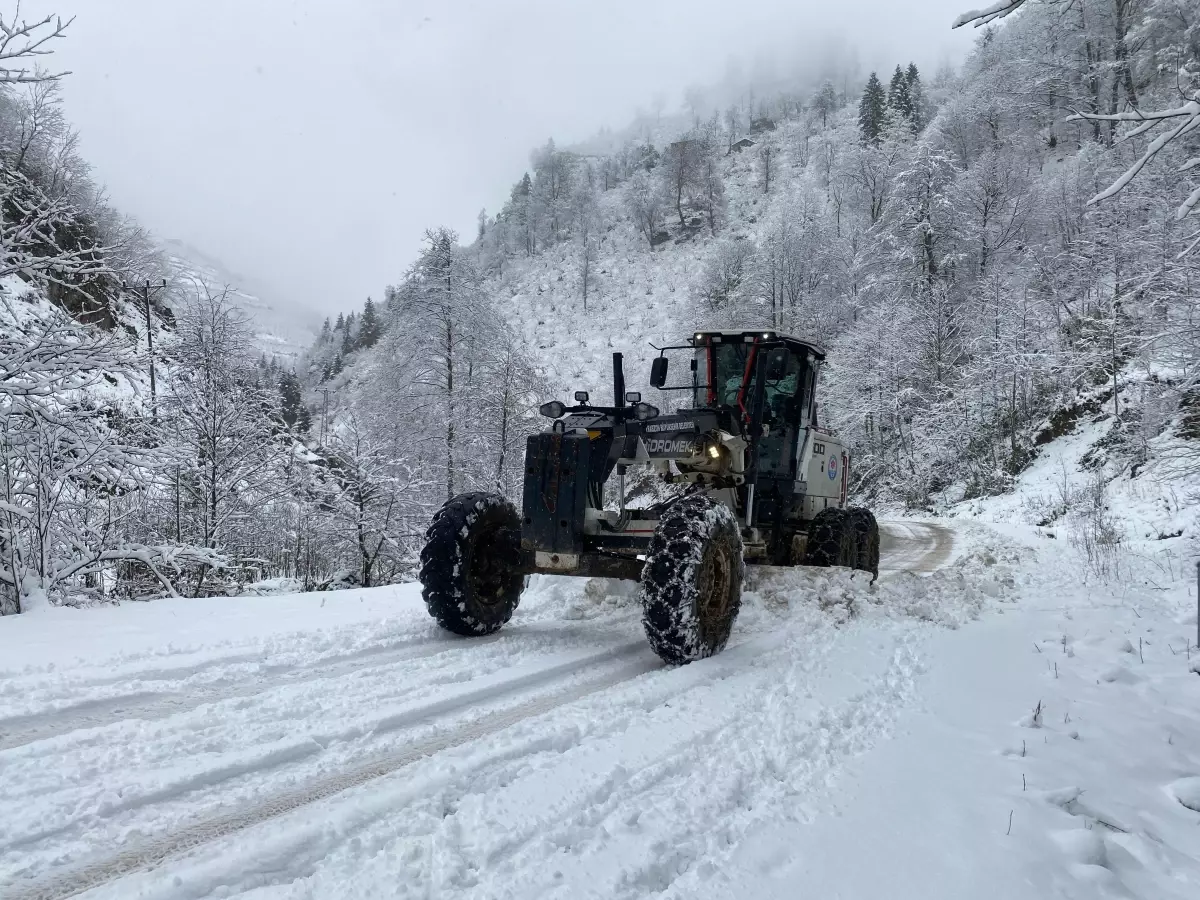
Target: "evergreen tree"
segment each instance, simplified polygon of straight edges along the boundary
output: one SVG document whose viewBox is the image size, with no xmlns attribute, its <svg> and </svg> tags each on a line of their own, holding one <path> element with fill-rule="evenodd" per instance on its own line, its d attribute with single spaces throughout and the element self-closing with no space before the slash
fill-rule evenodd
<svg viewBox="0 0 1200 900">
<path fill-rule="evenodd" d="M 302 401 L 302 390 L 300 382 L 294 371 L 285 371 L 280 377 L 279 381 L 280 403 L 280 416 L 288 428 L 296 429 L 301 432 L 307 432 L 310 425 L 310 416 Z"/>
<path fill-rule="evenodd" d="M 331 377 L 339 374 L 343 371 L 344 365 L 342 353 L 339 352 L 335 357 L 330 372 Z"/>
<path fill-rule="evenodd" d="M 338 331 L 345 329 L 345 320 L 343 314 L 339 313 L 333 330 Z"/>
<path fill-rule="evenodd" d="M 526 255 L 531 257 L 536 251 L 536 224 L 531 210 L 533 186 L 531 176 L 526 172 L 521 179 L 512 189 L 510 200 L 506 207 L 505 217 L 509 227 L 512 240 L 516 246 L 523 247 Z"/>
<path fill-rule="evenodd" d="M 832 82 L 826 79 L 813 99 L 813 108 L 821 114 L 822 129 L 826 127 L 828 115 L 837 109 L 837 95 Z"/>
<path fill-rule="evenodd" d="M 914 131 L 919 132 L 924 126 L 925 99 L 918 69 L 915 64 L 910 62 L 906 74 L 911 110 L 911 120 Z"/>
<path fill-rule="evenodd" d="M 319 343 L 323 344 L 328 343 L 331 339 L 331 334 L 332 330 L 330 320 L 327 316 L 324 320 L 319 337 Z"/>
<path fill-rule="evenodd" d="M 341 348 L 339 355 L 344 358 L 348 356 L 355 348 L 355 343 L 351 328 L 349 327 L 350 321 L 348 317 L 346 327 L 343 332 Z"/>
<path fill-rule="evenodd" d="M 365 303 L 359 327 L 357 346 L 363 348 L 374 346 L 381 335 L 381 324 L 372 299 L 368 297 Z"/>
<path fill-rule="evenodd" d="M 859 117 L 859 124 L 862 140 L 871 143 L 877 143 L 884 124 L 887 100 L 883 87 L 876 74 L 872 72 L 868 80 L 860 102 Z"/>
<path fill-rule="evenodd" d="M 888 114 L 895 120 L 903 119 L 911 122 L 913 114 L 913 106 L 909 88 L 909 82 L 903 69 L 898 63 L 891 80 L 887 98 L 887 106 Z"/>
<path fill-rule="evenodd" d="M 660 159 L 660 155 L 652 143 L 648 142 L 646 144 L 636 147 L 634 151 L 635 161 L 635 166 L 642 168 L 649 172 L 653 170 L 659 163 Z"/>
</svg>

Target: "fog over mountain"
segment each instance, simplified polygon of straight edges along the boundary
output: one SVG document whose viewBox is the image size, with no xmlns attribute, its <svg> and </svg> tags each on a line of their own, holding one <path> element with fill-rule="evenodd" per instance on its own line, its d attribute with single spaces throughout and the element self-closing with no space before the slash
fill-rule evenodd
<svg viewBox="0 0 1200 900">
<path fill-rule="evenodd" d="M 81 132 L 84 153 L 115 204 L 164 236 L 186 240 L 286 297 L 330 311 L 379 291 L 413 261 L 424 229 L 445 224 L 470 236 L 480 207 L 497 210 L 511 183 L 529 163 L 529 151 L 552 135 L 562 143 L 583 140 L 604 126 L 623 129 L 640 111 L 678 112 L 689 84 L 722 85 L 737 92 L 758 81 L 772 84 L 844 57 L 855 59 L 863 77 L 873 67 L 890 69 L 901 56 L 932 72 L 943 59 L 961 59 L 975 35 L 949 29 L 961 0 L 901 4 L 872 0 L 831 4 L 809 0 L 771 0 L 580 4 L 532 0 L 432 2 L 428 0 L 357 0 L 335 5 L 307 0 L 92 0 L 76 9 L 71 39 L 56 47 L 57 59 L 76 74 L 63 83 L 67 112 Z M 65 11 L 44 0 L 24 4 L 25 15 Z"/>
</svg>

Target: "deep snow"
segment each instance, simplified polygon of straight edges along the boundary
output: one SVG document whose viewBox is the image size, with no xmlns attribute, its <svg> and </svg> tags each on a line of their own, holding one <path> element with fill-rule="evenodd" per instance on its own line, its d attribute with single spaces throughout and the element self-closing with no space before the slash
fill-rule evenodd
<svg viewBox="0 0 1200 900">
<path fill-rule="evenodd" d="M 0 896 L 164 897 L 740 897 L 1195 897 L 1200 886 L 1200 684 L 1187 582 L 1084 584 L 1065 542 L 1011 521 L 1000 530 L 962 518 L 891 526 L 884 574 L 875 586 L 847 572 L 752 571 L 731 646 L 717 657 L 675 670 L 663 667 L 645 645 L 634 588 L 597 580 L 535 578 L 510 626 L 490 639 L 445 637 L 426 617 L 415 586 L 276 597 L 168 601 L 5 618 L 0 628 Z"/>
</svg>

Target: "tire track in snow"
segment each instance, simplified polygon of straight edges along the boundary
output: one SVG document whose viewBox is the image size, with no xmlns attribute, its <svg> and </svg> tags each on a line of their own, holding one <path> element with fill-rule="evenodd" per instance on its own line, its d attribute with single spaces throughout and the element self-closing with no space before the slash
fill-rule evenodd
<svg viewBox="0 0 1200 900">
<path fill-rule="evenodd" d="M 258 675 L 228 683 L 195 686 L 183 692 L 164 692 L 146 691 L 82 702 L 50 712 L 0 719 L 0 751 L 6 750 L 84 729 L 101 727 L 130 719 L 153 720 L 192 710 L 204 704 L 255 696 L 278 687 L 296 685 L 379 667 L 431 657 L 464 646 L 459 641 L 438 640 L 431 642 L 410 642 L 399 647 L 373 648 L 326 659 L 307 665 L 276 667 L 266 675 Z M 471 646 L 492 643 L 499 639 L 499 635 L 476 640 Z M 245 656 L 214 661 L 208 665 L 247 660 Z M 184 674 L 190 674 L 197 667 L 189 667 Z M 141 680 L 144 676 L 140 674 L 129 677 Z"/>
<path fill-rule="evenodd" d="M 371 668 L 430 657 L 462 646 L 465 642 L 435 638 L 432 642 L 406 642 L 398 647 L 391 645 L 361 650 L 322 659 L 314 663 L 267 667 L 267 673 L 227 684 L 196 686 L 185 692 L 142 691 L 115 697 L 84 701 L 50 712 L 0 719 L 0 752 L 84 729 L 101 727 L 128 719 L 153 720 L 192 710 L 204 704 L 254 696 L 277 687 L 333 677 L 359 670 L 366 659 Z M 938 524 L 914 522 L 882 522 L 881 527 L 882 572 L 932 572 L 947 562 L 953 547 L 953 532 Z M 151 670 L 123 676 L 126 680 L 148 681 L 163 678 L 183 678 L 217 666 L 262 660 L 261 654 L 237 654 L 183 667 Z M 111 684 L 118 679 L 110 676 L 76 685 L 83 688 Z M 476 647 L 511 635 L 507 633 L 471 641 L 469 647 Z"/>
<path fill-rule="evenodd" d="M 518 736 L 517 745 L 502 747 L 465 766 L 455 765 L 430 778 L 422 777 L 419 786 L 390 785 L 368 798 L 348 799 L 346 805 L 333 807 L 325 817 L 311 811 L 305 824 L 278 829 L 276 833 L 254 841 L 251 850 L 209 848 L 181 872 L 182 880 L 129 886 L 139 896 L 177 900 L 200 900 L 218 889 L 232 893 L 292 882 L 310 876 L 329 851 L 329 823 L 335 821 L 338 842 L 433 799 L 453 811 L 470 798 L 501 788 L 542 763 L 533 761 L 542 756 L 552 769 L 581 745 L 623 734 L 650 714 L 673 707 L 677 697 L 703 686 L 749 675 L 762 689 L 771 677 L 768 657 L 794 653 L 797 647 L 778 631 L 743 638 L 719 655 L 687 667 L 663 669 L 631 695 L 612 700 L 618 708 L 592 709 L 572 717 L 528 726 L 536 731 Z M 825 641 L 811 646 L 806 637 L 800 667 L 806 670 L 821 669 L 831 649 Z M 428 821 L 418 812 L 409 838 L 428 838 L 431 832 L 420 823 Z M 527 842 L 516 833 L 504 841 L 515 849 Z M 341 811 L 348 807 L 355 809 L 348 821 Z M 708 722 L 710 730 L 723 726 Z M 440 821 L 448 813 L 436 814 Z M 686 726 L 687 714 L 679 723 Z"/>
<path fill-rule="evenodd" d="M 911 634 L 902 634 L 886 666 L 855 689 L 818 689 L 816 679 L 834 677 L 840 670 L 827 664 L 832 645 L 816 647 L 812 658 L 801 658 L 775 692 L 759 690 L 749 681 L 739 689 L 744 696 L 761 696 L 761 704 L 719 703 L 713 717 L 681 715 L 677 724 L 623 745 L 563 783 L 588 798 L 547 817 L 532 817 L 497 840 L 478 841 L 507 818 L 494 808 L 487 818 L 472 820 L 467 852 L 456 829 L 447 829 L 442 856 L 460 854 L 463 868 L 496 878 L 479 884 L 485 896 L 505 890 L 507 896 L 560 896 L 563 884 L 579 883 L 581 871 L 559 882 L 545 880 L 545 873 L 584 860 L 592 878 L 599 871 L 613 871 L 614 881 L 591 883 L 600 895 L 629 900 L 668 890 L 698 863 L 736 845 L 750 826 L 782 804 L 808 804 L 848 760 L 887 735 L 899 710 L 912 700 L 919 663 Z M 563 852 L 550 858 L 538 858 L 548 846 Z M 554 793 L 543 784 L 532 792 L 540 798 Z M 645 759 L 644 746 L 655 746 L 654 759 Z M 596 853 L 602 853 L 610 862 L 597 866 Z M 704 896 L 700 886 L 682 896 Z"/>
<path fill-rule="evenodd" d="M 170 858 L 397 771 L 431 755 L 481 739 L 523 721 L 664 666 L 641 641 L 582 658 L 578 658 L 509 681 L 468 692 L 381 719 L 371 731 L 374 735 L 402 729 L 493 699 L 543 687 L 586 666 L 640 655 L 646 658 L 623 666 L 616 671 L 485 715 L 469 723 L 395 752 L 390 752 L 332 774 L 315 778 L 301 785 L 224 814 L 208 817 L 160 838 L 26 886 L 14 881 L 0 887 L 6 900 L 63 900 L 136 872 L 153 869 Z M 292 755 L 276 751 L 268 765 L 295 761 Z M 164 799 L 159 791 L 150 802 Z M 313 753 L 322 749 L 314 740 Z M 239 766 L 239 775 L 249 770 Z M 52 835 L 41 834 L 35 840 Z"/>
<path fill-rule="evenodd" d="M 671 848 L 667 858 L 641 860 L 625 871 L 611 896 L 616 900 L 636 900 L 652 890 L 674 897 L 698 896 L 707 878 L 695 868 L 705 859 L 718 871 L 751 826 L 799 800 L 809 806 L 829 792 L 831 783 L 849 761 L 890 736 L 900 712 L 917 696 L 917 677 L 923 666 L 912 634 L 900 639 L 887 670 L 876 677 L 867 688 L 841 701 L 821 705 L 792 736 L 781 757 L 764 754 L 748 742 L 744 731 L 739 735 L 742 755 L 759 763 L 757 790 L 746 790 L 737 779 L 722 779 L 720 770 L 711 771 L 709 797 L 716 805 L 697 816 L 678 816 L 675 821 L 685 827 L 658 839 Z M 659 788 L 658 794 L 669 794 L 672 787 L 668 782 Z M 703 764 L 711 759 L 698 754 L 695 762 Z"/>
</svg>

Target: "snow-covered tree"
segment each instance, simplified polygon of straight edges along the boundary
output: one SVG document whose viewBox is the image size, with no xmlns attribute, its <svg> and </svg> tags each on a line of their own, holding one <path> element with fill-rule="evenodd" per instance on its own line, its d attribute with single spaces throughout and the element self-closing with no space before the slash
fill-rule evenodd
<svg viewBox="0 0 1200 900">
<path fill-rule="evenodd" d="M 56 310 L 41 309 L 0 294 L 0 610 L 0 614 L 19 612 L 43 602 L 105 596 L 119 565 L 139 567 L 163 593 L 174 593 L 173 578 L 181 561 L 201 559 L 219 565 L 220 559 L 158 542 L 141 542 L 131 537 L 130 521 L 141 495 L 151 489 L 161 460 L 149 446 L 150 422 L 140 420 L 134 407 L 118 405 L 107 389 L 113 385 L 129 385 L 138 364 L 128 345 L 115 336 L 96 333 Z"/>
<path fill-rule="evenodd" d="M 864 142 L 873 143 L 877 142 L 883 129 L 886 116 L 887 98 L 884 89 L 875 72 L 872 72 L 867 81 L 859 106 L 859 129 Z"/>
<path fill-rule="evenodd" d="M 472 404 L 472 419 L 479 425 L 469 437 L 478 463 L 478 487 L 498 491 L 519 503 L 524 473 L 521 463 L 527 436 L 540 429 L 543 421 L 537 411 L 547 393 L 542 375 L 527 350 L 509 328 L 499 327 L 488 335 L 488 342 L 479 364 L 478 385 Z"/>
<path fill-rule="evenodd" d="M 365 302 L 358 329 L 357 346 L 361 348 L 368 348 L 374 346 L 380 338 L 382 330 L 382 324 L 373 301 L 369 296 Z"/>
<path fill-rule="evenodd" d="M 597 258 L 599 241 L 602 233 L 601 213 L 596 182 L 597 174 L 590 162 L 581 167 L 577 174 L 570 199 L 571 227 L 576 243 L 579 268 L 579 278 L 583 308 L 586 313 L 589 292 L 592 282 L 593 265 Z"/>
<path fill-rule="evenodd" d="M 16 170 L 3 166 L 0 170 L 0 279 L 13 275 L 54 284 L 69 290 L 76 290 L 94 279 L 111 271 L 105 259 L 105 251 L 89 235 L 79 233 L 81 214 L 68 196 L 51 197 L 35 182 Z"/>
<path fill-rule="evenodd" d="M 812 105 L 821 118 L 821 125 L 823 129 L 827 127 L 829 117 L 838 107 L 838 99 L 836 91 L 831 81 L 826 79 L 812 99 Z"/>
<path fill-rule="evenodd" d="M 49 73 L 39 68 L 36 64 L 39 59 L 52 53 L 51 43 L 64 36 L 74 19 L 65 22 L 53 13 L 33 22 L 20 18 L 20 5 L 18 1 L 10 16 L 0 15 L 0 84 L 29 84 L 57 80 L 69 72 Z"/>
<path fill-rule="evenodd" d="M 626 209 L 635 226 L 647 241 L 649 247 L 653 249 L 662 221 L 663 212 L 666 202 L 660 181 L 645 170 L 639 169 L 629 178 L 624 187 Z"/>
<path fill-rule="evenodd" d="M 311 425 L 311 418 L 308 410 L 303 403 L 303 393 L 301 384 L 294 370 L 281 373 L 279 377 L 280 405 L 280 416 L 286 427 L 307 433 Z"/>
<path fill-rule="evenodd" d="M 910 81 L 901 66 L 897 65 L 891 79 L 888 90 L 886 105 L 888 115 L 896 119 L 903 119 L 911 122 L 914 114 L 914 108 L 910 88 Z"/>
<path fill-rule="evenodd" d="M 725 182 L 720 155 L 720 143 L 719 124 L 715 118 L 699 133 L 695 173 L 696 191 L 694 202 L 703 212 L 708 222 L 711 234 L 715 237 L 719 221 L 723 220 L 727 206 Z"/>
<path fill-rule="evenodd" d="M 414 387 L 423 393 L 427 413 L 439 435 L 441 469 L 448 499 L 461 490 L 462 410 L 466 408 L 465 388 L 474 378 L 477 355 L 494 325 L 494 314 L 481 283 L 480 276 L 452 230 L 441 228 L 426 233 L 426 246 L 401 287 L 404 298 L 401 313 L 393 329 L 403 335 L 408 348 L 420 368 L 412 373 Z"/>
<path fill-rule="evenodd" d="M 905 72 L 905 77 L 910 108 L 909 118 L 914 132 L 920 132 L 926 124 L 926 102 L 924 89 L 917 66 L 911 61 Z"/>
<path fill-rule="evenodd" d="M 771 189 L 771 181 L 776 154 L 776 150 L 770 141 L 764 141 L 758 152 L 757 157 L 760 183 L 763 189 L 764 194 L 769 194 Z"/>
<path fill-rule="evenodd" d="M 402 459 L 392 458 L 387 447 L 357 414 L 351 412 L 337 426 L 327 448 L 320 507 L 332 520 L 331 524 L 342 555 L 355 559 L 358 582 L 365 587 L 374 584 L 380 559 L 387 554 L 395 558 L 403 556 L 403 546 L 395 535 L 404 510 L 405 495 L 427 485 L 418 485 L 413 473 Z"/>
<path fill-rule="evenodd" d="M 700 139 L 691 132 L 670 144 L 664 154 L 659 170 L 663 179 L 664 190 L 671 198 L 671 204 L 678 217 L 681 229 L 686 224 L 683 210 L 685 199 L 690 199 L 690 195 L 699 179 L 700 160 L 703 151 Z"/>
<path fill-rule="evenodd" d="M 254 376 L 247 316 L 232 304 L 228 291 L 214 292 L 201 285 L 178 317 L 175 363 L 163 403 L 165 427 L 172 458 L 179 467 L 183 514 L 183 539 L 207 549 L 236 553 L 255 542 L 242 531 L 266 503 L 276 499 L 284 488 L 278 473 L 288 447 L 272 426 L 278 403 L 274 386 L 261 384 Z M 193 590 L 200 591 L 209 571 L 202 567 Z"/>
<path fill-rule="evenodd" d="M 739 308 L 743 300 L 742 290 L 750 274 L 754 250 L 752 243 L 743 239 L 725 239 L 715 245 L 707 258 L 701 271 L 695 289 L 696 294 L 705 301 L 714 312 L 724 309 L 732 305 Z"/>
</svg>

